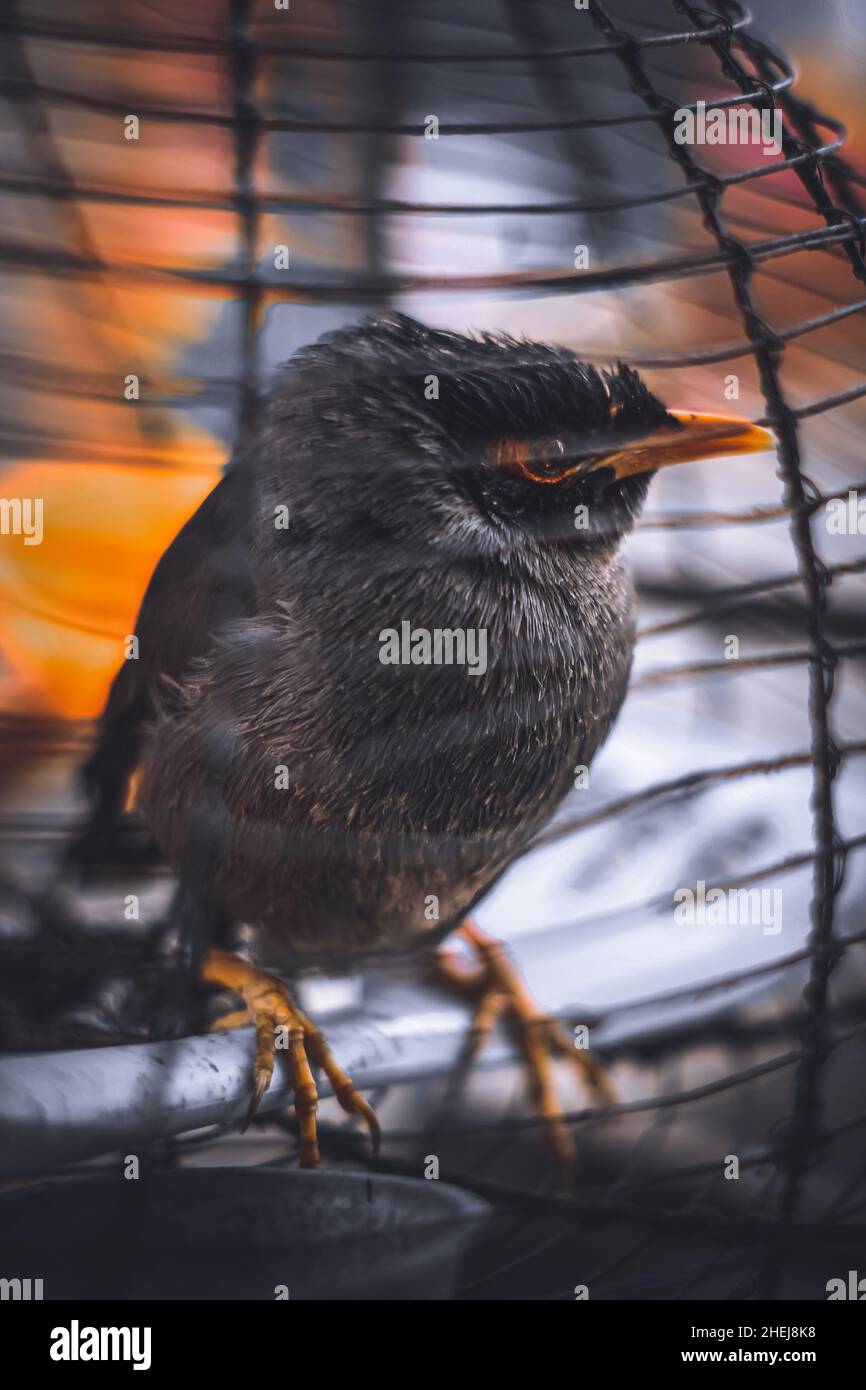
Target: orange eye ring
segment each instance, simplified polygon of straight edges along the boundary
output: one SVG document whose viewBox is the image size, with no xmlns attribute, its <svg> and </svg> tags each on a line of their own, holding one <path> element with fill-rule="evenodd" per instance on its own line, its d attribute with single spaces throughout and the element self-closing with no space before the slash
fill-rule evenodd
<svg viewBox="0 0 866 1390">
<path fill-rule="evenodd" d="M 569 457 L 566 442 L 555 436 L 539 439 L 508 437 L 495 442 L 491 457 L 503 468 L 536 484 L 555 485 L 576 474 L 587 474 L 606 468 L 618 479 L 655 471 L 673 465 L 692 461 L 767 451 L 775 446 L 775 437 L 769 430 L 746 418 L 668 409 L 663 420 L 636 437 L 610 440 L 608 446 L 590 450 L 588 440 Z"/>
<path fill-rule="evenodd" d="M 509 472 L 537 484 L 556 485 L 581 470 L 581 463 L 568 464 L 566 446 L 563 440 L 557 437 L 542 441 L 509 437 L 496 441 L 493 447 L 492 455 L 494 462 Z"/>
</svg>

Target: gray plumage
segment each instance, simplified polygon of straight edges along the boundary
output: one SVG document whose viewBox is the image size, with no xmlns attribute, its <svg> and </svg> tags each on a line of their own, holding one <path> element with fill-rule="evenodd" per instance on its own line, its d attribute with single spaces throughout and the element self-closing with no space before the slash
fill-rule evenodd
<svg viewBox="0 0 866 1390">
<path fill-rule="evenodd" d="M 625 694 L 633 644 L 632 592 L 616 552 L 646 494 L 648 474 L 618 482 L 607 468 L 546 486 L 503 466 L 498 440 L 529 439 L 542 475 L 550 439 L 572 459 L 631 438 L 667 418 L 663 407 L 628 367 L 603 375 L 563 349 L 499 337 L 448 335 L 395 315 L 327 336 L 291 359 L 265 404 L 259 432 L 162 558 L 143 602 L 139 620 L 140 660 L 120 670 L 104 716 L 102 742 L 90 764 L 90 784 L 106 817 L 123 773 L 140 761 L 142 807 L 166 857 L 225 918 L 259 925 L 284 957 L 314 960 L 411 944 L 454 925 L 546 821 L 607 734 Z M 406 621 L 415 629 L 483 629 L 487 635 L 487 672 L 473 676 L 465 665 L 383 665 L 380 634 Z M 589 528 L 574 526 L 578 505 L 588 506 Z M 287 530 L 274 524 L 281 507 L 290 509 Z M 425 384 L 438 377 L 438 399 L 427 399 Z"/>
</svg>

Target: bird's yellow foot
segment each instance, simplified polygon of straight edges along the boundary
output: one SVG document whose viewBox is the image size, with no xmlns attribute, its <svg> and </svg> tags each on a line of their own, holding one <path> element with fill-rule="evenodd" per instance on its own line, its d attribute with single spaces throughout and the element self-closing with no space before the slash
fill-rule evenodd
<svg viewBox="0 0 866 1390">
<path fill-rule="evenodd" d="M 331 1084 L 335 1097 L 346 1112 L 364 1117 L 375 1149 L 379 1149 L 380 1131 L 376 1114 L 334 1059 L 324 1035 L 298 1007 L 285 984 L 276 977 L 259 970 L 232 953 L 214 949 L 208 952 L 203 966 L 203 979 L 208 983 L 229 988 L 242 999 L 245 1007 L 223 1016 L 211 1026 L 216 1030 L 223 1030 L 254 1022 L 256 1029 L 256 1049 L 253 1090 L 244 1127 L 249 1123 L 270 1083 L 274 1070 L 279 1038 L 286 1038 L 299 1131 L 300 1167 L 318 1167 L 320 1157 L 317 1136 L 318 1093 L 310 1063 L 324 1071 Z"/>
<path fill-rule="evenodd" d="M 441 948 L 435 954 L 435 976 L 475 1002 L 475 1013 L 462 1058 L 462 1067 L 468 1067 L 483 1047 L 499 1017 L 505 1017 L 515 1028 L 529 1075 L 533 1102 L 544 1123 L 551 1147 L 567 1185 L 573 1182 L 576 1154 L 553 1085 L 552 1055 L 559 1055 L 575 1065 L 599 1102 L 612 1104 L 617 1097 L 604 1069 L 586 1049 L 576 1048 L 559 1024 L 536 1005 L 502 943 L 467 921 L 458 930 L 479 961 L 476 969 L 466 969 L 457 953 Z"/>
</svg>

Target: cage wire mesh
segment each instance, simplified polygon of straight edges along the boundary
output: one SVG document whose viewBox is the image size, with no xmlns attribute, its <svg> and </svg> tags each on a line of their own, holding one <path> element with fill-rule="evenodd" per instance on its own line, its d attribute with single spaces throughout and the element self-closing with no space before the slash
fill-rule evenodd
<svg viewBox="0 0 866 1390">
<path fill-rule="evenodd" d="M 724 852 L 705 854 L 707 885 L 727 892 L 787 883 L 803 925 L 793 950 L 763 938 L 672 984 L 651 972 L 624 998 L 609 986 L 585 1017 L 611 1059 L 623 1057 L 622 1100 L 604 1113 L 581 1104 L 566 1117 L 581 1143 L 581 1185 L 574 1199 L 558 1196 L 532 1142 L 541 1123 L 518 1106 L 505 1069 L 476 1078 L 468 1106 L 439 1078 L 385 1114 L 384 1169 L 414 1174 L 433 1137 L 450 1177 L 493 1200 L 499 1224 L 464 1281 L 461 1296 L 571 1297 L 575 1278 L 603 1296 L 764 1296 L 820 1290 L 862 1236 L 864 983 L 852 863 L 866 840 L 855 782 L 866 740 L 839 734 L 862 718 L 862 554 L 821 524 L 832 501 L 851 507 L 861 453 L 850 411 L 865 394 L 854 333 L 865 299 L 863 176 L 843 157 L 844 125 L 794 91 L 794 69 L 737 3 L 590 4 L 583 13 L 540 2 L 427 5 L 195 3 L 181 13 L 133 0 L 114 8 L 4 0 L 0 276 L 9 312 L 3 338 L 5 491 L 26 494 L 39 469 L 52 471 L 83 580 L 49 572 L 38 582 L 4 551 L 4 868 L 9 915 L 25 919 L 75 818 L 54 787 L 83 753 L 107 663 L 159 551 L 216 479 L 223 460 L 243 472 L 243 446 L 272 366 L 324 329 L 393 304 L 450 327 L 500 326 L 562 341 L 593 361 L 619 356 L 644 372 L 669 404 L 674 386 L 715 402 L 731 373 L 778 439 L 778 483 L 766 473 L 761 503 L 751 463 L 659 491 L 629 547 L 644 605 L 632 692 L 588 802 L 576 794 L 494 896 L 489 921 L 505 931 L 545 886 L 545 864 L 581 866 L 540 936 L 515 939 L 517 953 L 569 977 L 557 1011 L 574 1020 L 578 963 L 616 926 L 615 977 L 632 945 L 622 922 L 652 923 L 670 912 L 684 862 L 663 854 L 658 837 L 711 844 L 721 820 L 698 826 L 708 794 L 724 793 Z M 782 117 L 781 150 L 678 144 L 675 114 L 701 104 Z M 106 583 L 81 530 L 87 472 L 116 497 L 111 610 L 100 626 L 80 615 Z M 812 808 L 813 844 L 791 847 L 788 798 L 771 802 L 777 837 L 753 814 L 764 785 L 792 774 L 793 794 Z M 81 947 L 79 1032 L 35 1037 L 6 1001 L 7 1048 L 85 1037 L 98 1012 L 87 994 L 95 958 Z M 4 941 L 7 987 L 39 975 L 38 947 L 18 923 Z M 160 1163 L 205 1162 L 228 1127 L 153 1145 Z M 809 708 L 800 746 L 771 746 L 779 701 Z M 368 1162 L 351 1129 L 324 1126 L 323 1149 L 335 1161 Z M 644 777 L 646 737 L 659 744 L 674 775 Z M 726 623 L 751 641 L 734 662 L 719 650 Z M 636 901 L 611 908 L 611 879 L 637 886 Z M 294 1162 L 293 1153 L 253 1146 L 252 1162 Z M 225 575 L 240 594 L 246 579 L 240 546 Z M 591 247 L 589 269 L 563 260 L 575 240 Z M 142 391 L 133 407 L 117 387 L 134 370 Z M 115 1011 L 96 1039 L 131 1035 Z M 109 975 L 115 995 L 129 960 L 118 954 Z M 406 966 L 375 967 L 386 991 Z M 719 1181 L 732 1154 L 746 1181 Z M 820 482 L 804 472 L 803 449 L 816 456 Z"/>
</svg>

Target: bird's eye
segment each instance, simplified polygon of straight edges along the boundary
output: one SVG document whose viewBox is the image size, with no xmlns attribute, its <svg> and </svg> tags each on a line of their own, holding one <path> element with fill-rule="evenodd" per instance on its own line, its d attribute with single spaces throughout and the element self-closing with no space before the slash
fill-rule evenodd
<svg viewBox="0 0 866 1390">
<path fill-rule="evenodd" d="M 543 438 L 522 438 L 506 437 L 495 442 L 491 451 L 493 461 L 508 472 L 534 482 L 544 484 L 556 483 L 575 471 L 575 461 L 570 455 L 567 442 L 563 438 L 550 436 Z"/>
</svg>

